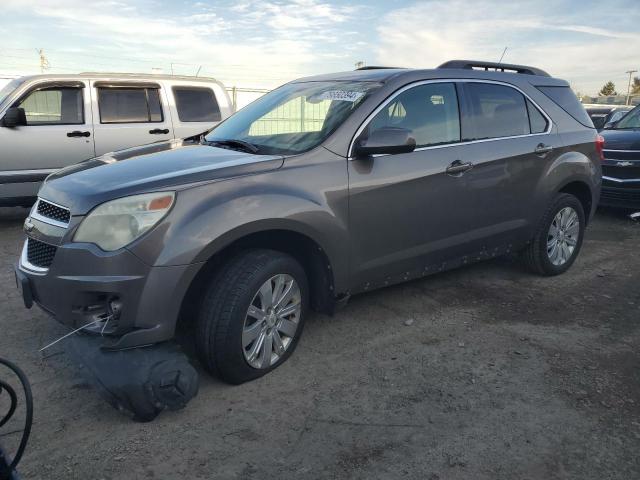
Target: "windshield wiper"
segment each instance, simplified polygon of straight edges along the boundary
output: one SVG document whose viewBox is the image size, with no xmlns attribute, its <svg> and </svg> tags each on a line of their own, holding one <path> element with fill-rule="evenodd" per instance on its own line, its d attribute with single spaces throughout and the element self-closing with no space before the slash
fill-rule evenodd
<svg viewBox="0 0 640 480">
<path fill-rule="evenodd" d="M 259 147 L 251 143 L 242 140 L 234 139 L 223 139 L 219 140 L 213 140 L 209 141 L 204 139 L 204 143 L 211 145 L 218 145 L 232 147 L 239 147 L 243 150 L 254 154 L 259 152 Z"/>
</svg>

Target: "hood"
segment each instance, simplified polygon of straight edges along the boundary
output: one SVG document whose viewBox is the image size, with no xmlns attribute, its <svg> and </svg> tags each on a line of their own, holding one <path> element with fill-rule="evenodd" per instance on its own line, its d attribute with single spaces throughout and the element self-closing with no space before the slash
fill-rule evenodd
<svg viewBox="0 0 640 480">
<path fill-rule="evenodd" d="M 614 129 L 601 130 L 600 134 L 605 140 L 604 149 L 625 150 L 640 150 L 640 129 L 618 130 Z"/>
<path fill-rule="evenodd" d="M 273 155 L 258 155 L 189 142 L 182 140 L 173 140 L 110 153 L 61 169 L 47 178 L 39 193 L 41 197 L 70 208 L 73 215 L 85 214 L 96 205 L 115 198 L 164 189 L 184 188 L 189 185 L 234 176 L 274 170 L 282 166 L 284 157 Z"/>
</svg>

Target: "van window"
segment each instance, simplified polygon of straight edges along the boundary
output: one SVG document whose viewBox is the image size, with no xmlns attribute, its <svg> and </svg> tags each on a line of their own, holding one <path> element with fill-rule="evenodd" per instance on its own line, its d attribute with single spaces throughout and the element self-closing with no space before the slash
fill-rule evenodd
<svg viewBox="0 0 640 480">
<path fill-rule="evenodd" d="M 24 109 L 28 125 L 57 125 L 84 124 L 84 109 L 82 89 L 78 88 L 60 87 L 53 87 L 37 90 L 31 93 L 19 103 L 19 107 Z"/>
<path fill-rule="evenodd" d="M 506 86 L 494 84 L 469 82 L 465 84 L 465 89 L 469 107 L 468 118 L 470 125 L 465 125 L 465 136 L 469 136 L 468 140 L 475 140 L 523 135 L 530 133 L 529 118 L 524 96 L 516 90 Z"/>
<path fill-rule="evenodd" d="M 158 88 L 105 88 L 98 88 L 98 100 L 101 123 L 155 123 L 162 122 L 163 118 Z"/>
<path fill-rule="evenodd" d="M 539 86 L 537 88 L 581 124 L 588 127 L 593 128 L 594 126 L 585 109 L 571 89 L 567 86 Z"/>
<path fill-rule="evenodd" d="M 176 103 L 179 120 L 182 122 L 209 122 L 221 120 L 221 115 L 219 107 L 213 91 L 209 88 L 197 87 L 173 87 L 173 91 Z"/>
<path fill-rule="evenodd" d="M 455 85 L 451 83 L 431 83 L 414 87 L 398 95 L 373 118 L 368 126 L 369 132 L 384 127 L 399 127 L 411 130 L 417 147 L 431 146 L 452 143 L 460 141 L 460 127 L 458 103 Z"/>
</svg>

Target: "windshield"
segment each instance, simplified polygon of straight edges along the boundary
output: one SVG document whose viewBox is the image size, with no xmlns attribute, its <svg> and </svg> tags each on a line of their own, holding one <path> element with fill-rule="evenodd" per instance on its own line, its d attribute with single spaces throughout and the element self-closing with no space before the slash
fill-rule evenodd
<svg viewBox="0 0 640 480">
<path fill-rule="evenodd" d="M 227 145 L 250 144 L 258 154 L 298 154 L 316 147 L 340 126 L 346 119 L 380 84 L 369 82 L 346 82 L 330 81 L 328 82 L 308 82 L 287 84 L 265 95 L 239 111 L 207 134 L 205 138 L 207 142 L 220 142 Z"/>
<path fill-rule="evenodd" d="M 629 129 L 640 128 L 640 106 L 636 106 L 635 108 L 628 113 L 615 125 L 614 129 Z"/>
<path fill-rule="evenodd" d="M 618 110 L 614 112 L 613 112 L 607 122 L 615 122 L 619 120 L 629 112 L 628 110 Z"/>
<path fill-rule="evenodd" d="M 7 97 L 22 83 L 22 79 L 15 79 L 13 80 L 12 80 L 1 89 L 0 90 L 0 105 L 2 105 Z"/>
</svg>

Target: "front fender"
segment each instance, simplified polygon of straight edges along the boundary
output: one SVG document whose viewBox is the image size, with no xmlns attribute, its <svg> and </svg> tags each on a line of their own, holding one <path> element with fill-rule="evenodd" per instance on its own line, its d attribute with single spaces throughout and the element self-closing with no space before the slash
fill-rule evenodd
<svg viewBox="0 0 640 480">
<path fill-rule="evenodd" d="M 178 192 L 174 207 L 163 223 L 151 233 L 129 248 L 144 261 L 155 266 L 170 266 L 203 263 L 228 245 L 248 235 L 269 230 L 289 230 L 309 237 L 323 249 L 333 268 L 336 288 L 348 279 L 348 237 L 347 233 L 348 205 L 345 159 L 309 165 L 314 171 L 307 174 L 294 162 L 290 167 L 257 175 L 235 178 L 191 188 Z"/>
</svg>

